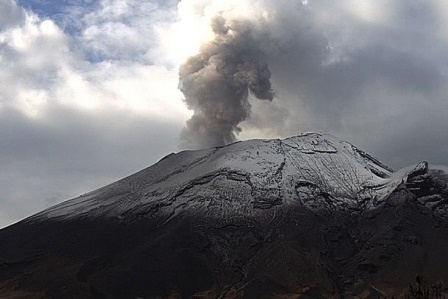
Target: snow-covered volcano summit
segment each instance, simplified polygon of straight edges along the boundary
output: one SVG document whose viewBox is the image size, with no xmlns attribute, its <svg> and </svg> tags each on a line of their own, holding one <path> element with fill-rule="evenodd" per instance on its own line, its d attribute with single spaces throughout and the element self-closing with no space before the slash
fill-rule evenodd
<svg viewBox="0 0 448 299">
<path fill-rule="evenodd" d="M 392 170 L 364 152 L 347 142 L 339 140 L 333 136 L 314 133 L 308 133 L 282 140 L 254 140 L 239 142 L 223 147 L 197 151 L 187 151 L 167 156 L 153 166 L 103 188 L 48 209 L 29 219 L 33 221 L 48 218 L 98 217 L 103 216 L 117 218 L 122 221 L 131 220 L 136 217 L 165 217 L 165 221 L 169 221 L 180 213 L 199 214 L 204 217 L 219 219 L 224 218 L 270 216 L 265 210 L 271 209 L 275 213 L 292 205 L 302 205 L 315 210 L 346 210 L 359 211 L 376 206 L 391 190 L 390 186 Z"/>
</svg>

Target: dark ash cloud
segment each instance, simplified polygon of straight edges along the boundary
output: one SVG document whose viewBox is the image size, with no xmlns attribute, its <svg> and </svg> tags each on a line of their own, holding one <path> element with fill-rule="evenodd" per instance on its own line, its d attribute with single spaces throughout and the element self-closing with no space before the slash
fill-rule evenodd
<svg viewBox="0 0 448 299">
<path fill-rule="evenodd" d="M 183 147 L 192 148 L 205 148 L 224 145 L 236 140 L 236 135 L 240 132 L 239 124 L 250 116 L 251 105 L 248 100 L 249 93 L 262 100 L 272 100 L 274 95 L 271 85 L 270 78 L 271 74 L 262 47 L 262 43 L 266 38 L 264 33 L 257 30 L 254 25 L 247 21 L 230 21 L 221 16 L 213 20 L 212 28 L 215 35 L 214 40 L 202 46 L 200 53 L 190 59 L 180 67 L 180 89 L 184 93 L 187 106 L 195 112 L 189 121 L 181 136 Z"/>
</svg>

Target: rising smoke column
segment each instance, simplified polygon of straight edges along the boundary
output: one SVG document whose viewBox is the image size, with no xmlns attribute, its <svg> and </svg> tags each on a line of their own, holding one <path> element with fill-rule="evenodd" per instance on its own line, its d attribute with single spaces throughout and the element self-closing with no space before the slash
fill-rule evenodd
<svg viewBox="0 0 448 299">
<path fill-rule="evenodd" d="M 227 20 L 219 15 L 212 20 L 214 39 L 201 47 L 200 53 L 188 59 L 180 68 L 179 74 L 180 82 L 180 89 L 183 93 L 187 107 L 195 112 L 188 121 L 181 135 L 182 146 L 194 149 L 221 146 L 236 140 L 236 135 L 242 130 L 237 126 L 250 116 L 251 105 L 248 100 L 249 93 L 262 100 L 272 100 L 274 95 L 270 80 L 271 74 L 262 49 L 267 37 L 263 31 L 256 29 L 255 24 L 244 20 Z"/>
</svg>

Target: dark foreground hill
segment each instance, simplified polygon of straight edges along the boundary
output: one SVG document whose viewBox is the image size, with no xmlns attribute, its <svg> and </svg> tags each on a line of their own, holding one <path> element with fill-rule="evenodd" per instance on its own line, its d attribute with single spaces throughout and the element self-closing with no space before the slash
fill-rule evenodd
<svg viewBox="0 0 448 299">
<path fill-rule="evenodd" d="M 151 167 L 110 185 L 53 207 L 0 231 L 0 298 L 305 298 L 402 297 L 416 295 L 419 289 L 426 292 L 428 298 L 443 294 L 448 283 L 448 175 L 441 169 L 433 169 L 424 161 L 413 168 L 395 172 L 372 157 L 348 143 L 331 136 L 311 133 L 283 140 L 253 140 L 202 151 L 189 151 L 169 155 Z M 417 274 L 420 284 L 413 288 Z"/>
</svg>

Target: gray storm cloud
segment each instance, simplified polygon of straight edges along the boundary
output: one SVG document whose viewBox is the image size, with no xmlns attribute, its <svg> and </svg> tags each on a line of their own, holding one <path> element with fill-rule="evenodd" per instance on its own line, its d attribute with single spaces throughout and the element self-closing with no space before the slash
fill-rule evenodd
<svg viewBox="0 0 448 299">
<path fill-rule="evenodd" d="M 239 124 L 250 117 L 251 107 L 249 100 L 249 93 L 261 100 L 272 100 L 274 96 L 270 80 L 271 74 L 263 50 L 263 44 L 267 35 L 248 21 L 229 21 L 219 15 L 212 21 L 212 28 L 215 35 L 212 41 L 202 46 L 199 54 L 188 59 L 180 68 L 179 74 L 180 82 L 180 90 L 184 93 L 186 105 L 195 112 L 188 121 L 181 135 L 181 142 L 183 147 L 194 149 L 225 145 L 236 140 L 236 136 L 240 131 Z"/>
</svg>

